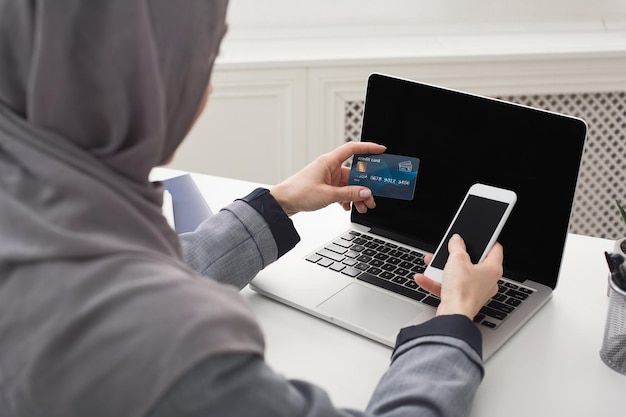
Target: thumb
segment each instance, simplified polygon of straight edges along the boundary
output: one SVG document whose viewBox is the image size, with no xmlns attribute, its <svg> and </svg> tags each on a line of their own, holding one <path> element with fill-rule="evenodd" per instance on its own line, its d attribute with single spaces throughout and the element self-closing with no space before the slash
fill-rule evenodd
<svg viewBox="0 0 626 417">
<path fill-rule="evenodd" d="M 353 186 L 345 186 L 336 189 L 335 197 L 336 197 L 335 202 L 344 201 L 358 202 L 366 200 L 372 197 L 372 193 L 371 190 L 365 187 Z"/>
<path fill-rule="evenodd" d="M 448 242 L 448 252 L 451 254 L 457 252 L 465 252 L 466 250 L 466 246 L 464 241 L 461 237 L 461 236 L 455 233 L 451 237 Z"/>
</svg>

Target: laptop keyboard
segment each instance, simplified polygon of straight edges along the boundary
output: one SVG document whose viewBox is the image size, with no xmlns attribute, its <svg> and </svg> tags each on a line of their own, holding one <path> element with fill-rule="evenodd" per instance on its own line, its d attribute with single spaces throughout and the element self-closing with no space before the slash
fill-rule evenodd
<svg viewBox="0 0 626 417">
<path fill-rule="evenodd" d="M 349 231 L 306 257 L 308 261 L 320 266 L 410 298 L 436 308 L 440 302 L 440 298 L 421 288 L 413 279 L 415 274 L 425 272 L 424 254 L 389 241 L 368 234 L 355 231 Z M 496 328 L 529 297 L 533 294 L 534 290 L 511 281 L 501 279 L 498 283 L 499 291 L 479 312 L 473 321 L 489 328 Z"/>
</svg>

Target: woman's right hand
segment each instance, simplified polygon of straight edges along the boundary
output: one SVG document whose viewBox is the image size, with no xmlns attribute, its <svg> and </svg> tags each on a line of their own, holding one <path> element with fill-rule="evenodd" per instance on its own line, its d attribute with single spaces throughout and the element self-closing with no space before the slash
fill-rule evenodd
<svg viewBox="0 0 626 417">
<path fill-rule="evenodd" d="M 472 264 L 463 239 L 455 234 L 448 242 L 449 256 L 443 271 L 442 283 L 440 284 L 428 278 L 422 274 L 416 274 L 415 279 L 420 286 L 441 298 L 441 302 L 437 310 L 437 315 L 462 314 L 472 319 L 477 315 L 479 311 L 498 291 L 497 283 L 503 273 L 503 249 L 499 242 L 495 244 L 483 261 L 477 264 Z M 432 255 L 427 255 L 425 260 L 428 264 L 432 258 Z"/>
</svg>

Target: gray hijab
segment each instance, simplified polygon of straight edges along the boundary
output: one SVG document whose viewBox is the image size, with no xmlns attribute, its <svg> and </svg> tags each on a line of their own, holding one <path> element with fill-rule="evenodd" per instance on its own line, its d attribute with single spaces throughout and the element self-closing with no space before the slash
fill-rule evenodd
<svg viewBox="0 0 626 417">
<path fill-rule="evenodd" d="M 147 180 L 151 168 L 168 159 L 189 130 L 205 90 L 225 27 L 226 0 L 0 0 L 0 277 L 0 416 L 141 416 L 176 379 L 206 357 L 227 352 L 263 353 L 261 332 L 235 291 L 196 276 L 181 263 L 179 241 L 161 214 L 162 187 Z"/>
</svg>

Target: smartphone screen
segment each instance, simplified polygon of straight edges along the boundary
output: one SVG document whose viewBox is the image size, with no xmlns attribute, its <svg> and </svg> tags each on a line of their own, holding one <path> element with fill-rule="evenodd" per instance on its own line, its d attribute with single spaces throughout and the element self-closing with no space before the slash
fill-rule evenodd
<svg viewBox="0 0 626 417">
<path fill-rule="evenodd" d="M 435 267 L 439 269 L 443 269 L 449 256 L 448 247 L 448 242 L 451 236 L 456 233 L 460 235 L 465 242 L 468 253 L 473 264 L 478 263 L 495 230 L 508 208 L 509 203 L 494 200 L 474 195 L 469 195 L 445 238 L 443 243 L 435 258 L 431 262 L 431 266 Z"/>
</svg>

